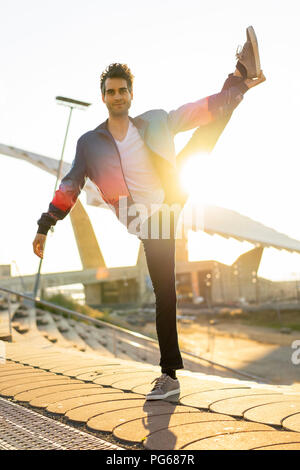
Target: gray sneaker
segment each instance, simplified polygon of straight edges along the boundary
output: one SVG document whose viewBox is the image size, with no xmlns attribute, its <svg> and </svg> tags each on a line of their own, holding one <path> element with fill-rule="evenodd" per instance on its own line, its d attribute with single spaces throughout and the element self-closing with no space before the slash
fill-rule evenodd
<svg viewBox="0 0 300 470">
<path fill-rule="evenodd" d="M 241 46 L 239 46 L 236 53 L 236 57 L 240 63 L 244 66 L 247 72 L 247 78 L 251 79 L 256 78 L 260 75 L 261 71 L 260 60 L 258 48 L 258 44 L 255 32 L 253 27 L 250 26 L 246 29 L 247 39 L 242 49 Z"/>
<path fill-rule="evenodd" d="M 180 393 L 180 385 L 178 379 L 173 379 L 169 376 L 164 373 L 159 377 L 158 377 L 151 383 L 156 382 L 151 392 L 146 395 L 146 400 L 150 400 L 163 399 L 168 397 L 172 395 Z"/>
</svg>

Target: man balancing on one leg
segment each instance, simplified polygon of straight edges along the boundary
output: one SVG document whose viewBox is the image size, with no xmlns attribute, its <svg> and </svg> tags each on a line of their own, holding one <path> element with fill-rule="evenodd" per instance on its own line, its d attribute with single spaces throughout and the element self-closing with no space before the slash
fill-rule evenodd
<svg viewBox="0 0 300 470">
<path fill-rule="evenodd" d="M 82 135 L 78 141 L 75 158 L 69 172 L 62 180 L 46 213 L 42 214 L 38 222 L 39 227 L 33 245 L 34 253 L 42 258 L 48 229 L 68 214 L 74 205 L 88 177 L 95 183 L 103 199 L 127 227 L 129 232 L 137 235 L 143 244 L 156 299 L 156 325 L 161 357 L 160 362 L 162 375 L 156 379 L 152 390 L 145 398 L 149 400 L 162 399 L 181 391 L 175 370 L 184 368 L 178 344 L 176 321 L 175 256 L 175 240 L 176 222 L 173 215 L 168 219 L 169 233 L 167 237 L 162 233 L 165 226 L 163 207 L 179 204 L 182 208 L 188 196 L 182 192 L 179 182 L 178 168 L 190 152 L 212 150 L 235 108 L 241 101 L 245 92 L 265 80 L 260 65 L 257 43 L 253 27 L 248 27 L 247 40 L 242 50 L 236 54 L 238 61 L 234 73 L 228 76 L 221 92 L 192 103 L 186 104 L 168 113 L 163 110 L 151 110 L 132 119 L 128 113 L 133 97 L 132 85 L 133 77 L 128 67 L 123 64 L 112 64 L 101 74 L 101 87 L 102 99 L 108 110 L 108 119 L 96 128 Z M 176 133 L 197 128 L 191 139 L 176 160 L 173 138 Z"/>
</svg>

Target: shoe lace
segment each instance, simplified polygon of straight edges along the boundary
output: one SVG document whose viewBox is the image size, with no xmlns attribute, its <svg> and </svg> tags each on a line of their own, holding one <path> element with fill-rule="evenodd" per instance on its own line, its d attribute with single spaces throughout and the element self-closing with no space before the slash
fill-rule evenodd
<svg viewBox="0 0 300 470">
<path fill-rule="evenodd" d="M 155 390 L 159 388 L 160 388 L 160 386 L 164 384 L 167 379 L 167 375 L 164 374 L 159 377 L 155 378 L 151 383 L 155 383 L 154 388 L 153 386 L 153 390 Z"/>
</svg>

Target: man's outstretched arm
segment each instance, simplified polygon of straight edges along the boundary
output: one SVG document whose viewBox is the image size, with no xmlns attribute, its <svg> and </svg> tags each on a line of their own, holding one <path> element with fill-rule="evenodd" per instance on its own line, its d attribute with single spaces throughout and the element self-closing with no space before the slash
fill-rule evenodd
<svg viewBox="0 0 300 470">
<path fill-rule="evenodd" d="M 38 221 L 38 228 L 37 233 L 33 242 L 33 250 L 36 255 L 42 258 L 47 234 L 51 226 L 55 225 L 57 221 L 65 218 L 75 204 L 79 195 L 85 184 L 87 178 L 86 163 L 84 154 L 82 138 L 80 138 L 77 143 L 76 154 L 70 170 L 62 180 L 58 189 L 55 193 L 53 199 L 49 205 L 47 212 L 43 213 Z"/>
</svg>

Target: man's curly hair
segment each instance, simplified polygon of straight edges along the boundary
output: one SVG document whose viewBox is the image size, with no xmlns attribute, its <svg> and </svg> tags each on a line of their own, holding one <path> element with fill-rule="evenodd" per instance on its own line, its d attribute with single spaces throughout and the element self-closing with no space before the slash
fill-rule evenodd
<svg viewBox="0 0 300 470">
<path fill-rule="evenodd" d="M 122 78 L 126 80 L 129 92 L 131 93 L 132 89 L 133 81 L 134 77 L 129 68 L 126 64 L 114 63 L 108 66 L 102 73 L 100 79 L 100 86 L 102 94 L 105 94 L 105 82 L 107 78 Z"/>
</svg>

